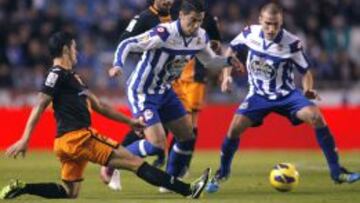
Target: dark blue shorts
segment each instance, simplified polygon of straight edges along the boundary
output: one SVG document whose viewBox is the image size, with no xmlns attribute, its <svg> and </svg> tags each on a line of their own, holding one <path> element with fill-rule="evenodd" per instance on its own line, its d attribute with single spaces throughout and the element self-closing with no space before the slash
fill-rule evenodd
<svg viewBox="0 0 360 203">
<path fill-rule="evenodd" d="M 133 116 L 138 117 L 142 116 L 147 126 L 150 126 L 160 122 L 165 123 L 178 119 L 186 115 L 187 113 L 181 102 L 176 95 L 172 89 L 164 91 L 164 94 L 145 94 L 139 95 L 135 98 L 140 98 L 134 101 L 134 100 L 130 101 L 131 108 L 132 110 Z"/>
<path fill-rule="evenodd" d="M 292 91 L 289 95 L 283 98 L 276 100 L 269 100 L 262 96 L 255 94 L 245 99 L 241 104 L 237 110 L 235 114 L 240 114 L 247 117 L 254 123 L 253 126 L 258 126 L 262 124 L 263 120 L 269 113 L 274 112 L 286 117 L 290 120 L 293 125 L 297 125 L 302 123 L 302 121 L 296 117 L 296 113 L 303 108 L 309 106 L 316 105 L 305 97 L 302 92 L 296 89 L 296 90 Z"/>
</svg>

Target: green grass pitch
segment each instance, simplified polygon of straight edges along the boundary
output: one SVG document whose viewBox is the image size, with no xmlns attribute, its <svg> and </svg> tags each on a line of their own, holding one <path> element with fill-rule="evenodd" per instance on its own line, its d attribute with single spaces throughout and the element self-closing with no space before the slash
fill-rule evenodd
<svg viewBox="0 0 360 203">
<path fill-rule="evenodd" d="M 342 203 L 349 202 L 360 202 L 360 183 L 336 185 L 330 180 L 324 159 L 320 151 L 256 151 L 244 150 L 236 154 L 233 165 L 231 178 L 221 186 L 221 190 L 215 194 L 205 194 L 199 202 L 219 202 L 223 203 L 234 202 L 258 203 L 281 202 L 281 203 L 336 202 Z M 71 200 L 71 202 L 82 202 L 86 203 L 99 202 L 185 202 L 192 201 L 175 194 L 159 194 L 158 189 L 143 182 L 134 175 L 129 172 L 121 172 L 123 190 L 119 192 L 110 191 L 99 179 L 99 167 L 90 163 L 86 169 L 85 178 L 80 195 L 77 200 Z M 30 151 L 25 159 L 12 160 L 4 157 L 2 152 L 0 152 L 0 187 L 4 186 L 11 178 L 19 178 L 27 182 L 51 182 L 59 180 L 59 163 L 53 154 L 49 152 L 42 152 Z M 286 193 L 277 192 L 269 185 L 268 178 L 269 173 L 273 165 L 280 162 L 290 162 L 296 165 L 300 173 L 300 182 L 298 187 L 294 191 Z M 190 176 L 186 181 L 194 180 L 207 167 L 211 167 L 215 171 L 218 165 L 219 157 L 219 152 L 202 151 L 195 154 L 192 164 Z M 360 171 L 360 150 L 341 153 L 342 159 L 342 163 L 351 170 L 356 170 Z M 69 202 L 69 200 L 48 200 L 30 196 L 23 196 L 11 202 Z"/>
</svg>

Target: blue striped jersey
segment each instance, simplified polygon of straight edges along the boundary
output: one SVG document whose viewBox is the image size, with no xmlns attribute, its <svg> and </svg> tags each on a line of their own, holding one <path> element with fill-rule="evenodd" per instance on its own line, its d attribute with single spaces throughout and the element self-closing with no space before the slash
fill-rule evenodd
<svg viewBox="0 0 360 203">
<path fill-rule="evenodd" d="M 260 25 L 252 25 L 245 28 L 236 38 L 231 41 L 230 46 L 234 52 L 240 52 L 244 50 L 248 51 L 246 63 L 246 67 L 248 72 L 248 80 L 250 87 L 248 96 L 255 94 L 261 95 L 271 100 L 276 100 L 285 96 L 295 89 L 293 68 L 295 67 L 300 73 L 304 74 L 309 68 L 310 64 L 303 50 L 301 42 L 299 38 L 282 28 L 272 42 L 265 38 Z"/>
<path fill-rule="evenodd" d="M 130 100 L 134 94 L 163 94 L 167 89 L 171 88 L 171 81 L 179 77 L 186 63 L 195 56 L 203 63 L 205 67 L 211 68 L 228 66 L 227 58 L 215 55 L 210 46 L 209 39 L 205 30 L 201 28 L 193 35 L 188 37 L 183 34 L 179 21 L 161 24 L 146 32 L 122 41 L 118 46 L 114 55 L 113 66 L 123 67 L 124 62 L 129 52 L 143 52 L 142 56 L 129 78 L 127 83 L 128 87 L 128 92 Z"/>
</svg>

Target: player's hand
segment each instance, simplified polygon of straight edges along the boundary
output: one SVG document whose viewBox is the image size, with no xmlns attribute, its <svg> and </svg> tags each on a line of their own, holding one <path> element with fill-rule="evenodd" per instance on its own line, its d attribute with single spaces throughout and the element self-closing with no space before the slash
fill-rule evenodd
<svg viewBox="0 0 360 203">
<path fill-rule="evenodd" d="M 223 92 L 230 93 L 232 89 L 232 86 L 233 80 L 231 76 L 228 76 L 224 78 L 221 84 L 221 91 Z"/>
<path fill-rule="evenodd" d="M 5 155 L 9 157 L 12 157 L 16 159 L 18 155 L 21 155 L 24 159 L 27 150 L 28 144 L 25 140 L 21 139 L 19 140 L 7 149 Z"/>
<path fill-rule="evenodd" d="M 316 100 L 320 101 L 321 99 L 321 98 L 318 94 L 316 90 L 312 89 L 308 89 L 310 90 L 305 90 L 304 93 L 305 97 L 307 97 L 307 98 L 312 100 Z"/>
<path fill-rule="evenodd" d="M 245 68 L 243 64 L 235 57 L 231 57 L 229 62 L 231 66 L 236 70 L 234 71 L 239 71 L 241 73 L 245 73 Z"/>
<path fill-rule="evenodd" d="M 109 76 L 112 77 L 121 76 L 123 72 L 121 68 L 122 67 L 117 66 L 113 66 L 115 67 L 110 68 L 108 72 Z"/>
<path fill-rule="evenodd" d="M 139 137 L 143 137 L 144 135 L 143 131 L 146 126 L 145 122 L 144 121 L 143 117 L 141 117 L 137 119 L 131 119 L 130 124 L 131 127 Z"/>
<path fill-rule="evenodd" d="M 213 51 L 218 55 L 221 55 L 221 44 L 220 42 L 215 40 L 211 40 L 210 42 L 210 46 Z"/>
</svg>

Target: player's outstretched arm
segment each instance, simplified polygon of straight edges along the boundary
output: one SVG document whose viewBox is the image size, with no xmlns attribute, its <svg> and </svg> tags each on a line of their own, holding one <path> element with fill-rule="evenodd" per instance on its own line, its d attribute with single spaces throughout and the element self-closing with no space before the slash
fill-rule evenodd
<svg viewBox="0 0 360 203">
<path fill-rule="evenodd" d="M 320 97 L 315 89 L 313 89 L 314 81 L 313 76 L 310 70 L 309 70 L 303 75 L 302 82 L 304 95 L 308 98 L 311 99 L 321 100 L 321 97 Z"/>
<path fill-rule="evenodd" d="M 130 52 L 137 52 L 137 53 L 146 51 L 155 48 L 159 47 L 162 43 L 162 41 L 166 41 L 168 34 L 165 28 L 160 27 L 155 30 L 151 30 L 136 36 L 128 38 L 129 39 L 124 40 L 118 45 L 116 50 L 114 54 L 113 69 L 112 67 L 109 71 L 109 76 L 112 77 L 117 76 L 121 74 L 121 70 L 124 66 L 125 61 L 127 57 Z M 167 35 L 166 36 L 162 38 L 163 35 Z"/>
<path fill-rule="evenodd" d="M 133 128 L 136 131 L 142 131 L 145 126 L 145 125 L 141 119 L 132 119 L 125 115 L 120 112 L 117 111 L 111 107 L 100 100 L 96 95 L 89 91 L 87 93 L 92 109 L 98 113 L 112 120 L 126 124 Z"/>
<path fill-rule="evenodd" d="M 48 95 L 43 93 L 39 93 L 37 106 L 33 107 L 33 108 L 26 124 L 22 137 L 15 143 L 9 147 L 6 151 L 6 156 L 12 157 L 15 158 L 20 154 L 24 157 L 27 150 L 28 144 L 32 133 L 40 118 L 42 114 L 46 108 L 50 103 L 52 101 L 52 97 Z"/>
<path fill-rule="evenodd" d="M 196 56 L 200 61 L 206 68 L 228 68 L 231 66 L 237 70 L 241 71 L 242 72 L 244 71 L 243 67 L 239 60 L 236 57 L 232 56 L 228 56 L 228 57 L 216 55 L 212 49 L 211 49 L 209 43 L 208 46 L 203 50 L 196 55 Z"/>
</svg>

